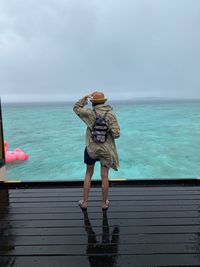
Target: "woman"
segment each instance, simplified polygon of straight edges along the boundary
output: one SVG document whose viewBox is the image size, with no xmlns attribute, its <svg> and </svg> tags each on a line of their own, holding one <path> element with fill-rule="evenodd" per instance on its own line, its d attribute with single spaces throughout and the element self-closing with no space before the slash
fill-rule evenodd
<svg viewBox="0 0 200 267">
<path fill-rule="evenodd" d="M 87 95 L 76 102 L 73 109 L 76 114 L 85 122 L 87 126 L 86 133 L 86 147 L 84 153 L 84 162 L 86 165 L 86 172 L 84 182 L 83 199 L 79 201 L 79 205 L 83 210 L 87 210 L 87 205 L 91 183 L 91 179 L 94 171 L 95 162 L 100 160 L 101 166 L 102 190 L 102 209 L 107 211 L 109 204 L 108 198 L 109 182 L 108 177 L 109 169 L 112 168 L 117 171 L 119 164 L 118 160 L 118 156 L 115 144 L 115 139 L 120 137 L 120 128 L 117 121 L 116 116 L 112 110 L 112 107 L 109 105 L 105 105 L 106 100 L 107 100 L 102 92 L 96 92 L 96 91 L 91 94 Z M 106 141 L 102 143 L 98 143 L 94 141 L 92 134 L 93 128 L 94 123 L 97 116 L 105 117 L 105 120 L 108 127 L 108 133 L 107 131 Z M 84 107 L 88 104 L 88 98 L 92 103 L 92 109 Z"/>
</svg>

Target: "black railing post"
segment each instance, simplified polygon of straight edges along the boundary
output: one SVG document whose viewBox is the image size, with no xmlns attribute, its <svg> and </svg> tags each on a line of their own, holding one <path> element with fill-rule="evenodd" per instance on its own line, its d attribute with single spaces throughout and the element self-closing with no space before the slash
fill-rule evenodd
<svg viewBox="0 0 200 267">
<path fill-rule="evenodd" d="M 4 144 L 3 127 L 2 110 L 1 105 L 1 96 L 0 98 L 0 181 L 4 181 L 5 179 L 5 153 Z"/>
</svg>

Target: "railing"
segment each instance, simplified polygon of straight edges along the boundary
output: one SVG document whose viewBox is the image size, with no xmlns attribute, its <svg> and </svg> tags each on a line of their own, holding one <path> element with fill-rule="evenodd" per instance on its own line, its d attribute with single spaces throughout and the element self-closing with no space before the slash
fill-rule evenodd
<svg viewBox="0 0 200 267">
<path fill-rule="evenodd" d="M 0 181 L 5 181 L 6 177 L 5 179 L 5 156 L 4 145 L 3 128 L 2 114 L 1 103 L 1 97 L 0 100 Z"/>
</svg>

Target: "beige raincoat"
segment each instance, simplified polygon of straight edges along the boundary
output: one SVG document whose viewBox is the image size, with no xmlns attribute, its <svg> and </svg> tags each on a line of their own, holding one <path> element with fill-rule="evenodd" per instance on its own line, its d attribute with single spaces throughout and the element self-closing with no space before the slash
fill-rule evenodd
<svg viewBox="0 0 200 267">
<path fill-rule="evenodd" d="M 107 167 L 112 168 L 117 171 L 118 169 L 119 163 L 117 150 L 115 145 L 115 141 L 114 139 L 120 137 L 120 128 L 117 121 L 116 117 L 110 105 L 100 104 L 93 107 L 93 109 L 88 108 L 84 107 L 88 104 L 87 95 L 75 103 L 73 110 L 76 114 L 85 122 L 87 126 L 86 133 L 86 141 L 87 151 L 89 155 L 92 159 L 99 159 L 102 165 Z M 97 114 L 104 116 L 105 112 L 108 111 L 105 119 L 107 123 L 109 128 L 108 137 L 105 143 L 96 143 L 92 140 L 91 135 L 91 130 L 96 116 L 93 110 L 95 110 Z"/>
</svg>

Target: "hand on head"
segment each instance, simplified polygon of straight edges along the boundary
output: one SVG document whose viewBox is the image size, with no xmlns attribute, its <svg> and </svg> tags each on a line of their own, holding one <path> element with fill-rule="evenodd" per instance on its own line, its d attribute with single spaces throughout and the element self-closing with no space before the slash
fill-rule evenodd
<svg viewBox="0 0 200 267">
<path fill-rule="evenodd" d="M 92 99 L 94 94 L 98 93 L 99 92 L 95 91 L 91 93 L 86 96 L 90 99 Z"/>
</svg>

